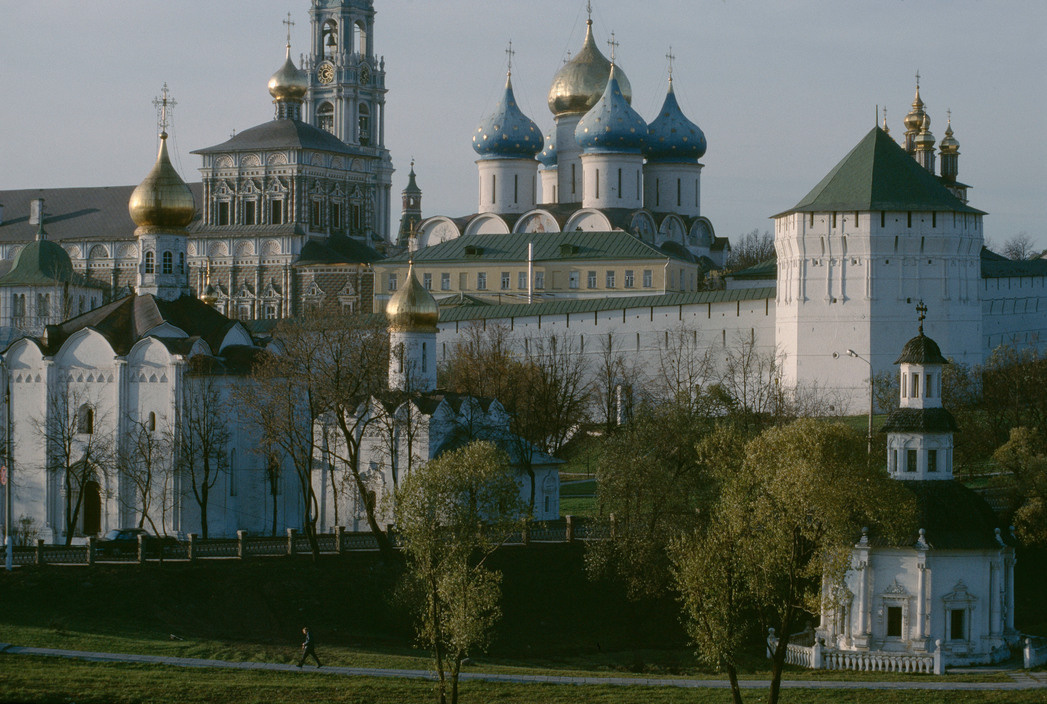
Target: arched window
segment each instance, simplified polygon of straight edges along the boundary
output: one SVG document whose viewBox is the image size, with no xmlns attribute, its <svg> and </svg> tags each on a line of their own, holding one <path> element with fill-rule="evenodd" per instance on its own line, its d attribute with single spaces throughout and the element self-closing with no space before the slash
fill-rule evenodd
<svg viewBox="0 0 1047 704">
<path fill-rule="evenodd" d="M 172 252 L 168 251 L 164 251 L 162 255 L 162 274 L 171 274 L 173 270 L 173 257 Z"/>
<path fill-rule="evenodd" d="M 145 274 L 151 274 L 155 272 L 155 256 L 153 252 L 149 251 L 145 253 Z"/>
<path fill-rule="evenodd" d="M 77 432 L 83 434 L 93 434 L 93 429 L 94 413 L 92 408 L 87 404 L 83 404 L 79 409 L 77 413 Z"/>
<path fill-rule="evenodd" d="M 318 127 L 329 132 L 334 132 L 334 108 L 332 104 L 328 102 L 324 102 L 318 107 L 317 111 Z"/>
<path fill-rule="evenodd" d="M 25 308 L 26 307 L 25 294 L 16 294 L 14 297 L 14 309 L 13 313 L 14 317 L 24 317 L 26 313 Z"/>
<path fill-rule="evenodd" d="M 362 55 L 369 55 L 369 51 L 367 29 L 363 22 L 356 22 L 353 27 L 353 45 L 355 51 Z"/>
<path fill-rule="evenodd" d="M 369 146 L 371 143 L 371 122 L 369 106 L 365 103 L 360 103 L 358 110 L 358 126 L 359 144 L 362 146 Z"/>
<path fill-rule="evenodd" d="M 337 29 L 337 24 L 333 19 L 329 19 L 323 23 L 321 37 L 325 56 L 332 57 L 336 54 L 338 48 Z"/>
</svg>

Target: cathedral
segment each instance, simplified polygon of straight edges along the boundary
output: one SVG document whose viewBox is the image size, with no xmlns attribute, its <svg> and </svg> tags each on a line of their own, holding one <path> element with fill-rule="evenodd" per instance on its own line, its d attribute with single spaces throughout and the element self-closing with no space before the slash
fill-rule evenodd
<svg viewBox="0 0 1047 704">
<path fill-rule="evenodd" d="M 283 318 L 323 305 L 369 312 L 373 296 L 370 265 L 379 259 L 390 237 L 392 160 L 385 146 L 385 66 L 374 45 L 374 9 L 372 0 L 313 0 L 310 10 L 311 40 L 299 66 L 292 60 L 289 31 L 284 61 L 267 84 L 274 103 L 274 119 L 241 131 L 223 143 L 194 151 L 202 158 L 201 182 L 189 185 L 197 210 L 188 228 L 189 238 L 185 254 L 191 290 L 225 314 L 242 320 Z M 11 268 L 23 248 L 52 250 L 52 245 L 33 245 L 42 239 L 61 246 L 69 257 L 73 278 L 59 276 L 59 288 L 73 286 L 77 293 L 34 292 L 20 290 L 0 297 L 0 332 L 8 342 L 20 333 L 41 334 L 44 324 L 63 319 L 83 305 L 118 299 L 134 288 L 139 250 L 125 206 L 134 186 L 0 191 L 0 258 Z M 164 114 L 172 103 L 165 87 L 157 106 Z M 17 275 L 10 285 L 26 278 Z"/>
</svg>

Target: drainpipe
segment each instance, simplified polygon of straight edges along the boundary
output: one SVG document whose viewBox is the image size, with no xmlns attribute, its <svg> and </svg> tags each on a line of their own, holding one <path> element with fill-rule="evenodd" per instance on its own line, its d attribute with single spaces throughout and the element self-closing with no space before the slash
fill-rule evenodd
<svg viewBox="0 0 1047 704">
<path fill-rule="evenodd" d="M 528 243 L 528 253 L 527 266 L 528 276 L 527 299 L 528 304 L 532 303 L 533 295 L 533 241 Z"/>
</svg>

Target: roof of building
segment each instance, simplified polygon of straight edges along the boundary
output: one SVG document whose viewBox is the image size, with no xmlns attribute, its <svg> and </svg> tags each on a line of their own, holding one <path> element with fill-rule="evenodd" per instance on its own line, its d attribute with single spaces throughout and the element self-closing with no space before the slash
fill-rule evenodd
<svg viewBox="0 0 1047 704">
<path fill-rule="evenodd" d="M 163 300 L 150 295 L 131 294 L 59 324 L 47 326 L 45 345 L 50 354 L 56 352 L 67 338 L 79 331 L 89 327 L 96 330 L 105 337 L 118 355 L 124 355 L 150 330 L 164 323 L 168 323 L 178 328 L 191 337 L 199 336 L 217 353 L 226 334 L 235 322 L 201 301 L 191 296 L 183 296 L 173 301 Z"/>
<path fill-rule="evenodd" d="M 911 534 L 904 545 L 911 546 L 917 542 L 920 528 L 924 529 L 924 539 L 931 548 L 943 550 L 956 549 L 998 549 L 1002 547 L 996 536 L 996 530 L 1003 526 L 985 499 L 958 481 L 952 480 L 921 481 L 916 480 L 899 480 L 915 498 L 917 510 L 917 531 Z M 1007 544 L 1014 544 L 1014 538 L 1001 530 L 1000 538 Z"/>
<path fill-rule="evenodd" d="M 943 356 L 937 343 L 932 339 L 924 335 L 921 323 L 920 334 L 908 341 L 904 346 L 901 354 L 894 364 L 949 364 L 948 360 Z"/>
<path fill-rule="evenodd" d="M 952 414 L 946 409 L 940 408 L 900 408 L 891 412 L 880 431 L 884 433 L 900 432 L 945 433 L 958 431 L 958 426 Z"/>
<path fill-rule="evenodd" d="M 706 153 L 707 143 L 704 133 L 699 127 L 684 115 L 677 101 L 671 77 L 669 87 L 663 104 L 657 118 L 648 125 L 647 149 L 645 155 L 649 160 L 661 162 L 681 162 L 694 163 Z"/>
<path fill-rule="evenodd" d="M 944 211 L 981 214 L 985 213 L 965 204 L 944 187 L 935 175 L 920 165 L 880 127 L 874 127 L 798 204 L 774 217 L 796 212 L 860 211 Z"/>
<path fill-rule="evenodd" d="M 587 23 L 586 35 L 582 47 L 556 73 L 550 88 L 547 101 L 550 111 L 557 116 L 572 113 L 584 113 L 593 107 L 603 94 L 609 78 L 611 63 L 600 51 L 595 43 L 591 18 Z M 631 83 L 619 67 L 616 74 L 622 94 L 626 101 L 632 102 Z"/>
<path fill-rule="evenodd" d="M 777 261 L 775 257 L 769 259 L 749 267 L 733 272 L 726 274 L 726 277 L 732 279 L 757 280 L 763 280 L 765 279 L 776 280 L 777 274 Z"/>
<path fill-rule="evenodd" d="M 575 130 L 575 139 L 585 153 L 641 153 L 647 145 L 647 124 L 624 96 L 622 89 L 619 85 L 617 68 L 612 63 L 610 75 L 601 98 L 580 120 Z"/>
<path fill-rule="evenodd" d="M 533 243 L 533 261 L 594 260 L 665 260 L 671 258 L 681 261 L 690 261 L 676 255 L 661 251 L 624 231 L 599 232 L 589 231 L 548 233 L 518 233 L 498 235 L 465 235 L 410 253 L 401 254 L 385 260 L 384 264 L 403 264 L 412 259 L 419 264 L 466 261 L 493 262 L 525 262 L 528 257 L 528 245 Z"/>
<path fill-rule="evenodd" d="M 507 158 L 522 159 L 530 159 L 543 149 L 543 136 L 536 123 L 521 111 L 515 98 L 511 82 L 511 78 L 507 77 L 505 89 L 502 97 L 492 112 L 484 118 L 476 129 L 472 139 L 473 149 L 484 159 Z"/>
<path fill-rule="evenodd" d="M 194 150 L 194 154 L 282 149 L 307 149 L 346 154 L 357 154 L 354 150 L 331 133 L 299 120 L 285 119 L 276 119 L 244 130 L 223 143 L 202 149 Z"/>
<path fill-rule="evenodd" d="M 133 240 L 136 227 L 129 214 L 128 205 L 136 185 L 120 186 L 31 189 L 0 191 L 0 203 L 4 204 L 3 218 L 0 224 L 0 242 L 28 242 L 35 239 L 38 225 L 29 223 L 30 205 L 33 200 L 43 197 L 45 212 L 44 222 L 49 240 L 61 242 L 68 239 Z M 193 183 L 188 185 L 197 203 L 202 201 L 202 183 Z"/>
<path fill-rule="evenodd" d="M 382 255 L 369 246 L 352 238 L 341 236 L 333 236 L 326 241 L 311 239 L 303 247 L 294 265 L 298 266 L 352 264 L 369 264 L 382 259 Z"/>
<path fill-rule="evenodd" d="M 590 313 L 638 308 L 690 305 L 755 300 L 774 299 L 776 290 L 772 287 L 759 288 L 658 294 L 608 298 L 567 299 L 562 298 L 535 302 L 529 304 L 521 303 L 499 304 L 484 306 L 458 306 L 446 308 L 442 307 L 440 311 L 440 322 L 459 322 L 471 320 Z"/>
<path fill-rule="evenodd" d="M 981 251 L 981 274 L 983 278 L 1007 278 L 1036 276 L 1037 277 L 1047 277 L 1047 259 L 1040 258 L 1025 260 L 1013 260 L 983 247 Z"/>
<path fill-rule="evenodd" d="M 26 245 L 17 253 L 10 271 L 0 278 L 0 286 L 45 286 L 74 281 L 75 277 L 69 255 L 60 245 L 41 237 Z"/>
<path fill-rule="evenodd" d="M 508 455 L 511 464 L 517 466 L 528 464 L 534 466 L 565 464 L 563 460 L 558 459 L 544 452 L 532 443 L 501 428 L 490 428 L 483 425 L 471 428 L 458 424 L 447 436 L 434 452 L 433 457 L 436 458 L 449 451 L 459 449 L 477 440 L 484 440 L 492 442 Z"/>
</svg>

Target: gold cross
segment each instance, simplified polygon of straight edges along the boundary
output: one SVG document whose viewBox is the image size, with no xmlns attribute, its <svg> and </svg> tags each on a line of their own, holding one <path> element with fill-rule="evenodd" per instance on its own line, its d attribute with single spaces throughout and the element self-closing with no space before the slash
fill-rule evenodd
<svg viewBox="0 0 1047 704">
<path fill-rule="evenodd" d="M 611 62 L 614 63 L 616 56 L 616 50 L 619 45 L 615 38 L 615 34 L 612 30 L 610 39 L 607 43 L 611 48 Z"/>
<path fill-rule="evenodd" d="M 592 5 L 591 0 L 587 0 L 587 5 L 588 21 L 591 25 L 592 19 Z"/>
<path fill-rule="evenodd" d="M 291 28 L 296 24 L 291 18 L 293 17 L 289 11 L 286 19 L 281 22 L 287 26 L 287 45 L 290 46 L 291 36 Z"/>
<path fill-rule="evenodd" d="M 915 308 L 918 313 L 919 327 L 919 332 L 922 336 L 923 332 L 923 321 L 925 320 L 927 311 L 928 310 L 922 299 L 921 299 Z"/>
<path fill-rule="evenodd" d="M 153 99 L 152 103 L 158 112 L 158 124 L 161 134 L 166 138 L 166 132 L 169 122 L 169 112 L 177 103 L 170 96 L 166 82 L 162 86 L 161 96 Z"/>
<path fill-rule="evenodd" d="M 672 52 L 671 44 L 668 52 L 666 55 L 668 62 L 668 68 L 669 80 L 672 81 L 673 69 L 673 63 L 676 57 Z"/>
<path fill-rule="evenodd" d="M 508 57 L 508 74 L 511 75 L 512 67 L 512 61 L 514 56 L 516 52 L 512 48 L 512 41 L 510 40 L 507 48 L 505 52 Z"/>
</svg>

